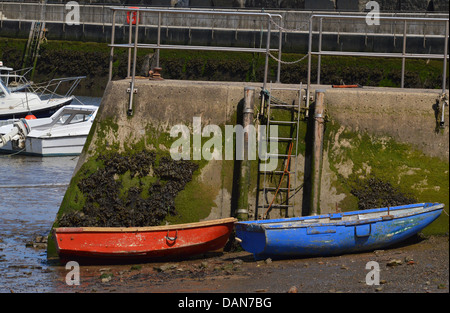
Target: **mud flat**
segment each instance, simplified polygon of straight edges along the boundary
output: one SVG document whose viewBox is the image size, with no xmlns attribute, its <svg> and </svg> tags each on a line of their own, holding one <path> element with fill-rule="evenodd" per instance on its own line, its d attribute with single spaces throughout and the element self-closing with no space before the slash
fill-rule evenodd
<svg viewBox="0 0 450 313">
<path fill-rule="evenodd" d="M 300 293 L 449 293 L 449 236 L 434 236 L 423 238 L 418 236 L 394 248 L 363 253 L 328 257 L 306 258 L 299 259 L 254 261 L 252 255 L 244 251 L 211 253 L 200 258 L 181 261 L 139 264 L 80 266 L 80 285 L 68 286 L 65 282 L 65 275 L 69 272 L 62 266 L 55 269 L 60 278 L 55 281 L 55 292 L 110 293 L 150 292 L 177 293 L 256 293 L 264 297 L 264 294 L 293 292 Z M 380 271 L 379 285 L 366 285 L 366 277 L 371 270 L 365 267 L 368 261 L 378 262 Z M 174 295 L 175 300 L 181 296 Z"/>
</svg>

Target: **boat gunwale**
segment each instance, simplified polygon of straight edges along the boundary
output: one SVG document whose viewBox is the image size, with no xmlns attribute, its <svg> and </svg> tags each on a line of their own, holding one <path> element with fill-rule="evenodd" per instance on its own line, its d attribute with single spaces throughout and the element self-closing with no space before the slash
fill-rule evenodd
<svg viewBox="0 0 450 313">
<path fill-rule="evenodd" d="M 237 225 L 246 227 L 247 231 L 260 232 L 260 231 L 277 230 L 300 228 L 328 226 L 328 227 L 343 226 L 354 226 L 367 224 L 371 224 L 384 221 L 388 221 L 431 212 L 438 210 L 443 210 L 444 204 L 440 203 L 416 203 L 418 204 L 413 204 L 391 207 L 389 207 L 389 211 L 403 210 L 417 208 L 421 211 L 408 214 L 401 214 L 396 216 L 388 215 L 381 215 L 388 212 L 388 208 L 379 208 L 367 210 L 362 210 L 346 212 L 340 212 L 342 217 L 347 216 L 347 217 L 357 215 L 375 213 L 381 213 L 380 216 L 371 218 L 345 221 L 346 220 L 339 219 L 327 222 L 318 222 L 302 223 L 303 221 L 324 219 L 329 218 L 335 213 L 330 213 L 321 215 L 297 217 L 285 219 L 249 221 L 238 222 Z"/>
<path fill-rule="evenodd" d="M 137 227 L 59 227 L 54 229 L 54 234 L 61 233 L 112 233 L 110 232 L 119 233 L 127 233 L 150 232 L 160 231 L 177 230 L 181 230 L 213 226 L 217 226 L 225 224 L 233 223 L 237 222 L 237 218 L 231 217 L 229 218 L 225 218 L 198 222 L 178 224 L 157 226 Z"/>
</svg>

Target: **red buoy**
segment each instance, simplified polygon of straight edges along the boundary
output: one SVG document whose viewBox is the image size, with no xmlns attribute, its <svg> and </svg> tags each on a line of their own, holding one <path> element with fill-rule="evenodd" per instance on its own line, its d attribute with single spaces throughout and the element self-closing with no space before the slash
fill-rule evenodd
<svg viewBox="0 0 450 313">
<path fill-rule="evenodd" d="M 32 114 L 30 114 L 26 116 L 25 119 L 28 120 L 36 119 L 36 117 Z"/>
</svg>

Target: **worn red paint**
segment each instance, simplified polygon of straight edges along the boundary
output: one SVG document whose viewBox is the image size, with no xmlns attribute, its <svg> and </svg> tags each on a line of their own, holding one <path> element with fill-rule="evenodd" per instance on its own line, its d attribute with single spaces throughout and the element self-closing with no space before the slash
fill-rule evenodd
<svg viewBox="0 0 450 313">
<path fill-rule="evenodd" d="M 185 257 L 223 248 L 226 243 L 237 219 L 233 218 L 220 219 L 195 223 L 149 227 L 132 227 L 128 228 L 100 227 L 56 228 L 53 233 L 59 257 L 65 259 L 76 258 L 113 259 L 131 259 L 173 257 Z"/>
</svg>

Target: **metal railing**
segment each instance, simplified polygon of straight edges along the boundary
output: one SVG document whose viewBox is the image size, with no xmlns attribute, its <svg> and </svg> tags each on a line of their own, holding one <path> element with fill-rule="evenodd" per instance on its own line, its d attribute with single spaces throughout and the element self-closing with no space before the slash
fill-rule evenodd
<svg viewBox="0 0 450 313">
<path fill-rule="evenodd" d="M 109 69 L 109 82 L 112 78 L 112 70 L 114 54 L 114 48 L 128 48 L 128 77 L 131 71 L 130 96 L 128 114 L 132 115 L 132 104 L 134 91 L 136 71 L 137 49 L 156 49 L 156 62 L 159 67 L 159 49 L 194 50 L 213 51 L 265 53 L 265 64 L 263 84 L 263 88 L 266 88 L 268 72 L 268 67 L 270 51 L 278 51 L 279 59 L 281 56 L 281 47 L 282 29 L 279 30 L 279 44 L 278 49 L 270 49 L 271 37 L 271 23 L 274 18 L 279 20 L 281 24 L 282 19 L 282 15 L 260 12 L 213 11 L 195 10 L 173 9 L 139 8 L 109 7 L 113 12 L 112 23 L 111 46 Z M 178 14 L 201 15 L 224 16 L 251 16 L 266 19 L 266 44 L 265 48 L 254 48 L 214 46 L 175 45 L 161 44 L 161 23 L 163 14 Z M 139 27 L 141 14 L 158 12 L 157 43 L 149 44 L 139 43 Z M 129 40 L 128 44 L 115 44 L 115 38 L 116 16 L 119 11 L 128 12 Z M 131 70 L 131 51 L 133 48 L 133 65 Z M 278 62 L 278 81 L 280 74 L 280 62 Z M 134 44 L 132 40 L 133 23 L 134 25 Z"/>
<path fill-rule="evenodd" d="M 442 88 L 442 93 L 445 94 L 446 90 L 446 74 L 447 68 L 448 48 L 449 26 L 449 20 L 444 18 L 430 18 L 408 17 L 402 17 L 380 16 L 380 24 L 384 20 L 403 22 L 403 44 L 401 53 L 360 52 L 350 51 L 328 51 L 322 50 L 322 37 L 323 33 L 322 28 L 324 18 L 325 19 L 362 20 L 366 19 L 366 16 L 347 15 L 331 15 L 318 14 L 310 16 L 309 27 L 308 62 L 306 107 L 309 107 L 310 98 L 309 94 L 311 82 L 311 59 L 312 55 L 318 55 L 317 84 L 320 84 L 321 55 L 332 56 L 363 56 L 370 57 L 393 58 L 399 58 L 402 60 L 401 79 L 401 88 L 404 88 L 405 64 L 406 59 L 420 58 L 425 59 L 443 59 Z M 444 50 L 443 54 L 432 54 L 410 53 L 406 53 L 407 31 L 407 23 L 414 21 L 426 23 L 440 23 L 445 24 L 445 33 L 442 37 L 444 42 Z M 318 51 L 313 51 L 313 21 L 319 18 L 318 43 Z"/>
</svg>

